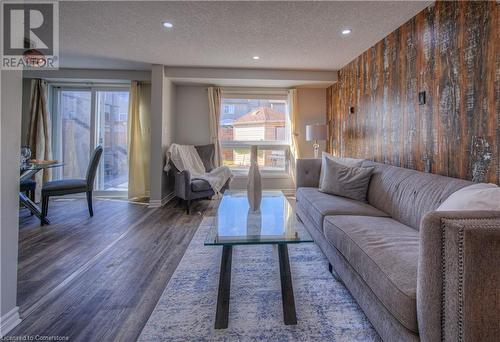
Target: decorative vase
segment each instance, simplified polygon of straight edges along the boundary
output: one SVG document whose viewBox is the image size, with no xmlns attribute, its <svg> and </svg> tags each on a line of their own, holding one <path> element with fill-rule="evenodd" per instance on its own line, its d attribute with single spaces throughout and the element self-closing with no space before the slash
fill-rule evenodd
<svg viewBox="0 0 500 342">
<path fill-rule="evenodd" d="M 258 165 L 257 158 L 257 146 L 251 146 L 251 163 L 248 175 L 247 191 L 249 204 L 252 211 L 256 211 L 260 209 L 261 200 L 262 198 L 262 188 L 261 177 Z"/>
<path fill-rule="evenodd" d="M 261 235 L 262 221 L 262 216 L 260 210 L 253 211 L 250 207 L 247 214 L 247 236 L 255 237 L 259 237 Z"/>
</svg>

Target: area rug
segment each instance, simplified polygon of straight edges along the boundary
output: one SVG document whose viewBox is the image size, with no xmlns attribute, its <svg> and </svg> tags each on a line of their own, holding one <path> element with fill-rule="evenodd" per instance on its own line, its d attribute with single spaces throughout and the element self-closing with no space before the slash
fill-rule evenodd
<svg viewBox="0 0 500 342">
<path fill-rule="evenodd" d="M 204 217 L 186 252 L 164 291 L 158 303 L 141 334 L 138 341 L 380 341 L 379 337 L 355 301 L 343 285 L 334 279 L 328 271 L 328 262 L 320 250 L 314 243 L 289 244 L 289 253 L 298 322 L 295 326 L 285 326 L 283 320 L 277 248 L 271 245 L 253 246 L 235 246 L 233 250 L 231 290 L 229 316 L 229 327 L 224 330 L 214 330 L 214 324 L 220 262 L 222 247 L 203 245 L 208 230 L 214 222 L 214 217 Z"/>
</svg>

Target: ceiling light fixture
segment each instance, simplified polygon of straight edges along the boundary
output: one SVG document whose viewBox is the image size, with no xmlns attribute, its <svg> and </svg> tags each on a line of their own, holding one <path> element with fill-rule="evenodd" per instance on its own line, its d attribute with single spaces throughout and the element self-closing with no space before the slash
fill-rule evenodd
<svg viewBox="0 0 500 342">
<path fill-rule="evenodd" d="M 252 58 L 255 60 L 259 60 L 261 58 L 258 56 L 253 56 Z"/>
<path fill-rule="evenodd" d="M 163 21 L 163 26 L 166 28 L 172 28 L 173 26 L 174 25 L 170 22 L 165 21 L 164 23 Z"/>
<path fill-rule="evenodd" d="M 351 33 L 353 31 L 350 29 L 343 29 L 342 32 L 343 35 L 347 35 Z"/>
</svg>

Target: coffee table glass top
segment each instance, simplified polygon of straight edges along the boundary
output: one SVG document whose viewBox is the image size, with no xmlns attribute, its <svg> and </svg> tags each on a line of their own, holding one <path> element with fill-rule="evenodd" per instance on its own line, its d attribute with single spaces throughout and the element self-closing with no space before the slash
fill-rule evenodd
<svg viewBox="0 0 500 342">
<path fill-rule="evenodd" d="M 220 203 L 214 225 L 210 229 L 205 241 L 205 245 L 228 245 L 251 244 L 268 244 L 291 243 L 311 242 L 313 241 L 309 234 L 301 223 L 297 219 L 295 215 L 295 211 L 281 191 L 263 191 L 261 205 L 259 211 L 253 212 L 249 207 L 246 191 L 226 191 Z"/>
</svg>

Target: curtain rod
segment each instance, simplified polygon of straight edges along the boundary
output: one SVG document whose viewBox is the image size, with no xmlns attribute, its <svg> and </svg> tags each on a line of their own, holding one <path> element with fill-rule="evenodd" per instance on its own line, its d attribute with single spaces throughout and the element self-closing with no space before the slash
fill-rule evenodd
<svg viewBox="0 0 500 342">
<path fill-rule="evenodd" d="M 130 87 L 131 83 L 129 82 L 112 83 L 108 82 L 68 82 L 52 81 L 46 80 L 47 84 L 51 86 L 58 87 L 94 87 L 92 86 L 99 87 L 115 87 L 119 88 Z"/>
<path fill-rule="evenodd" d="M 284 88 L 264 87 L 220 87 L 223 92 L 263 92 L 267 93 L 278 92 L 286 92 L 291 89 L 289 88 Z"/>
</svg>

